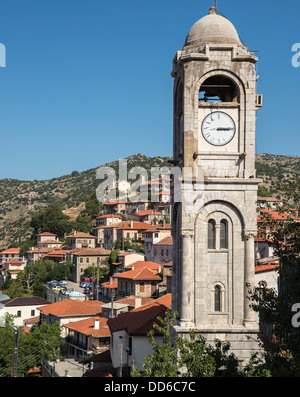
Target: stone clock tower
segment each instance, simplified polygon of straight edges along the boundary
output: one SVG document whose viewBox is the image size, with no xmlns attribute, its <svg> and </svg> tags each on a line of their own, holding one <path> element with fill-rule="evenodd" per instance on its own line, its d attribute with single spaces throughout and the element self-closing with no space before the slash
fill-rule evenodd
<svg viewBox="0 0 300 397">
<path fill-rule="evenodd" d="M 257 77 L 255 66 L 258 59 L 242 43 L 235 28 L 229 20 L 222 16 L 212 7 L 207 15 L 194 24 L 189 32 L 182 50 L 177 52 L 173 62 L 174 92 L 174 116 L 173 163 L 182 172 L 176 197 L 173 189 L 172 202 L 173 266 L 172 309 L 179 312 L 179 320 L 175 329 L 178 334 L 187 334 L 192 327 L 205 336 L 208 342 L 217 338 L 231 343 L 231 351 L 245 364 L 253 352 L 258 350 L 257 336 L 258 330 L 256 315 L 249 306 L 248 288 L 254 286 L 254 238 L 257 227 L 256 203 L 258 183 L 255 168 L 255 134 L 256 112 L 262 105 L 262 96 L 256 93 Z"/>
</svg>

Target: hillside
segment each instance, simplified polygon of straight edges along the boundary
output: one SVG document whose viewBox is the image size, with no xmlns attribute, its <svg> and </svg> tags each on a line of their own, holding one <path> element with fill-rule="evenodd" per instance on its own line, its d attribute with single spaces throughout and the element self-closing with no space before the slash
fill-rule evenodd
<svg viewBox="0 0 300 397">
<path fill-rule="evenodd" d="M 0 249 L 6 248 L 14 242 L 25 239 L 30 237 L 31 233 L 30 222 L 32 214 L 52 204 L 59 204 L 74 220 L 82 208 L 82 199 L 88 195 L 93 194 L 100 181 L 96 179 L 96 173 L 97 167 L 89 170 L 82 172 L 73 171 L 71 175 L 67 175 L 49 180 L 37 181 L 23 181 L 11 179 L 6 179 L 0 180 Z M 272 154 L 258 154 L 256 163 L 257 171 L 257 176 L 263 178 L 265 187 L 275 195 L 276 193 L 276 182 L 285 178 L 295 177 L 299 178 L 300 170 L 300 157 L 271 155 Z M 170 167 L 169 157 L 157 157 L 151 158 L 141 154 L 130 156 L 127 160 L 128 170 L 136 166 L 140 166 L 150 171 L 151 167 Z M 111 167 L 118 173 L 119 161 L 115 161 L 103 165 Z"/>
</svg>

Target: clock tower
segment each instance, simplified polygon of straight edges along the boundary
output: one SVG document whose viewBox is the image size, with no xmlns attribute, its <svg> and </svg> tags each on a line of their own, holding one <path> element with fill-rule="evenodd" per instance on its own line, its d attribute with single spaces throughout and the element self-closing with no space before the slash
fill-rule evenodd
<svg viewBox="0 0 300 397">
<path fill-rule="evenodd" d="M 208 14 L 193 25 L 188 34 L 182 50 L 177 52 L 173 60 L 174 106 L 173 163 L 180 171 L 180 176 L 174 183 L 172 198 L 172 225 L 173 245 L 172 310 L 179 312 L 179 319 L 175 329 L 178 334 L 188 334 L 190 329 L 198 330 L 210 343 L 217 339 L 230 342 L 232 351 L 244 366 L 252 353 L 259 350 L 257 341 L 258 327 L 256 315 L 249 305 L 248 290 L 254 287 L 255 258 L 254 253 L 254 238 L 257 228 L 256 204 L 258 183 L 255 168 L 255 136 L 256 112 L 262 105 L 262 96 L 257 94 L 256 89 L 258 77 L 254 66 L 258 59 L 242 42 L 235 28 L 229 20 L 218 13 L 212 6 Z"/>
</svg>

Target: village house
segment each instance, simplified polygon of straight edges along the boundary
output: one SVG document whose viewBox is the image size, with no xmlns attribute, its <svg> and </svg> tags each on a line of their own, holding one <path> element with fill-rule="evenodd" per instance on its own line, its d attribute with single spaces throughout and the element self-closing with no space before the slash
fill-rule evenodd
<svg viewBox="0 0 300 397">
<path fill-rule="evenodd" d="M 113 300 L 115 296 L 118 286 L 118 281 L 112 277 L 110 277 L 109 281 L 102 283 L 101 286 L 103 289 L 103 299 L 105 302 Z"/>
<path fill-rule="evenodd" d="M 31 296 L 33 297 L 19 297 L 0 301 L 0 322 L 3 326 L 6 314 L 14 316 L 13 324 L 17 326 L 24 326 L 24 321 L 28 321 L 28 319 L 33 318 L 39 315 L 39 308 L 49 303 L 48 301 L 39 297 Z"/>
<path fill-rule="evenodd" d="M 106 226 L 120 222 L 123 220 L 122 216 L 118 215 L 110 214 L 105 214 L 107 215 L 102 215 L 97 217 L 96 220 L 96 226 Z"/>
<path fill-rule="evenodd" d="M 25 269 L 27 262 L 16 259 L 10 259 L 5 262 L 0 270 L 0 275 L 4 282 L 7 279 L 16 279 L 19 272 Z"/>
<path fill-rule="evenodd" d="M 108 250 L 112 250 L 114 247 L 114 242 L 116 241 L 117 237 L 117 230 L 120 226 L 129 224 L 128 223 L 128 221 L 124 221 L 117 223 L 106 226 L 103 226 L 101 227 L 103 235 L 103 248 L 107 249 Z"/>
<path fill-rule="evenodd" d="M 153 261 L 162 264 L 172 261 L 172 256 L 173 240 L 172 236 L 168 236 L 153 245 Z"/>
<path fill-rule="evenodd" d="M 61 337 L 67 337 L 67 331 L 64 325 L 81 320 L 101 315 L 103 302 L 97 301 L 79 301 L 71 299 L 67 299 L 61 301 L 45 305 L 38 308 L 40 315 L 41 323 L 45 322 L 46 324 L 54 325 L 57 321 L 61 327 Z"/>
<path fill-rule="evenodd" d="M 72 277 L 73 282 L 79 282 L 80 278 L 83 274 L 86 268 L 93 266 L 104 266 L 111 252 L 110 250 L 107 250 L 101 247 L 97 247 L 95 248 L 79 248 L 71 250 L 68 254 L 67 258 L 72 264 L 72 271 L 71 269 Z"/>
<path fill-rule="evenodd" d="M 136 367 L 140 370 L 144 370 L 143 365 L 147 356 L 153 354 L 153 349 L 147 336 L 148 332 L 153 330 L 155 339 L 160 345 L 162 342 L 162 335 L 152 325 L 158 321 L 157 317 L 164 318 L 167 311 L 171 309 L 171 295 L 167 294 L 160 298 L 154 300 L 129 312 L 122 314 L 115 318 L 108 320 L 108 324 L 111 334 L 110 353 L 113 367 L 116 371 L 116 377 L 128 376 L 133 368 Z"/>
<path fill-rule="evenodd" d="M 147 209 L 149 210 L 142 210 L 138 212 L 135 213 L 134 216 L 135 221 L 139 222 L 143 222 L 151 224 L 153 223 L 154 224 L 158 223 L 160 220 L 164 219 L 164 217 L 162 213 L 158 211 L 151 209 Z"/>
<path fill-rule="evenodd" d="M 147 260 L 153 261 L 154 259 L 154 244 L 155 244 L 167 237 L 171 236 L 171 224 L 166 224 L 166 223 L 163 225 L 159 225 L 153 226 L 148 229 L 144 232 L 144 248 L 146 259 Z"/>
<path fill-rule="evenodd" d="M 126 267 L 133 263 L 137 261 L 144 261 L 145 259 L 145 255 L 135 252 L 124 252 L 126 253 L 121 253 L 117 256 L 117 260 L 114 264 L 113 262 L 112 264 L 114 268 L 114 273 L 119 273 L 124 272 Z"/>
<path fill-rule="evenodd" d="M 113 369 L 112 362 L 110 354 L 110 350 L 107 350 L 103 352 L 92 356 L 80 361 L 80 364 L 87 365 L 88 369 L 86 370 L 82 376 L 83 377 L 114 377 L 115 374 L 115 370 Z"/>
<path fill-rule="evenodd" d="M 162 278 L 158 271 L 153 270 L 149 268 L 145 265 L 143 266 L 139 266 L 135 268 L 132 264 L 133 269 L 123 273 L 115 274 L 113 278 L 118 281 L 116 293 L 117 297 L 123 297 L 127 295 L 133 295 L 141 297 L 158 297 L 158 285 L 162 282 Z"/>
<path fill-rule="evenodd" d="M 108 214 L 106 215 L 102 215 L 96 218 L 96 225 L 93 229 L 92 233 L 96 236 L 97 240 L 96 242 L 97 246 L 102 247 L 104 247 L 104 232 L 105 228 L 111 225 L 116 225 L 119 223 L 121 223 L 123 218 L 119 215 Z"/>
<path fill-rule="evenodd" d="M 125 210 L 126 212 L 124 213 L 128 216 L 132 216 L 134 213 L 145 210 L 147 209 L 149 204 L 149 200 L 136 200 L 134 201 L 129 201 L 126 203 Z"/>
<path fill-rule="evenodd" d="M 5 250 L 1 252 L 0 251 L 0 255 L 2 255 L 2 259 L 1 260 L 2 264 L 6 262 L 8 260 L 15 259 L 20 260 L 24 260 L 24 258 L 20 257 L 20 248 L 10 248 Z"/>
<path fill-rule="evenodd" d="M 37 247 L 47 247 L 54 248 L 61 247 L 63 244 L 63 242 L 62 242 L 57 239 L 57 235 L 49 232 L 44 232 L 36 235 L 37 241 Z"/>
<path fill-rule="evenodd" d="M 123 238 L 124 239 L 130 239 L 135 243 L 139 243 L 143 248 L 144 244 L 144 231 L 148 229 L 149 228 L 149 224 L 144 222 L 139 222 L 131 221 L 124 225 L 121 226 L 116 229 L 116 238 L 119 239 Z"/>
<path fill-rule="evenodd" d="M 261 209 L 276 209 L 281 206 L 283 205 L 283 201 L 274 197 L 262 197 L 258 196 L 257 199 L 258 204 Z"/>
<path fill-rule="evenodd" d="M 62 263 L 66 261 L 67 257 L 68 251 L 64 249 L 60 249 L 58 248 L 53 250 L 53 249 L 49 252 L 45 253 L 45 254 L 42 259 L 46 259 L 51 260 L 58 263 Z"/>
<path fill-rule="evenodd" d="M 66 237 L 67 241 L 67 249 L 72 250 L 70 249 L 81 248 L 95 248 L 96 244 L 96 237 L 87 233 L 79 232 L 75 231 L 73 234 Z"/>
<path fill-rule="evenodd" d="M 163 191 L 153 194 L 153 201 L 156 202 L 169 203 L 171 198 L 170 192 L 168 191 Z"/>
<path fill-rule="evenodd" d="M 67 357 L 78 359 L 83 359 L 89 357 L 93 354 L 97 354 L 106 350 L 109 349 L 110 341 L 110 330 L 107 324 L 107 318 L 98 316 L 94 316 L 89 318 L 62 325 L 65 329 L 67 348 Z"/>
<path fill-rule="evenodd" d="M 27 256 L 28 264 L 32 264 L 36 261 L 42 259 L 44 259 L 45 255 L 51 252 L 53 252 L 54 248 L 50 247 L 32 247 L 30 251 L 27 251 Z"/>
<path fill-rule="evenodd" d="M 116 201 L 112 202 L 105 202 L 103 203 L 104 211 L 103 209 L 104 215 L 108 214 L 112 214 L 116 215 L 117 214 L 121 214 L 125 215 L 126 211 L 126 201 Z"/>
</svg>

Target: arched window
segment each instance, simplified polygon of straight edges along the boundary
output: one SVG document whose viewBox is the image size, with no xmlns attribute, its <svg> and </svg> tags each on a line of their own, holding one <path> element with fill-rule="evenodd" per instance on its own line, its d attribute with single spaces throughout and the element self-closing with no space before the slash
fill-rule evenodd
<svg viewBox="0 0 300 397">
<path fill-rule="evenodd" d="M 220 248 L 227 249 L 228 247 L 228 224 L 226 220 L 224 218 L 220 223 Z"/>
<path fill-rule="evenodd" d="M 239 90 L 234 81 L 229 78 L 225 76 L 219 75 L 209 77 L 209 78 L 205 80 L 200 89 L 199 94 L 199 102 L 224 102 L 239 103 L 240 99 Z"/>
<path fill-rule="evenodd" d="M 221 310 L 221 290 L 220 286 L 215 286 L 214 295 L 215 311 L 216 311 L 220 312 Z"/>
<path fill-rule="evenodd" d="M 216 225 L 215 221 L 211 219 L 211 220 L 208 221 L 208 248 L 211 249 L 215 249 L 216 247 Z"/>
</svg>

